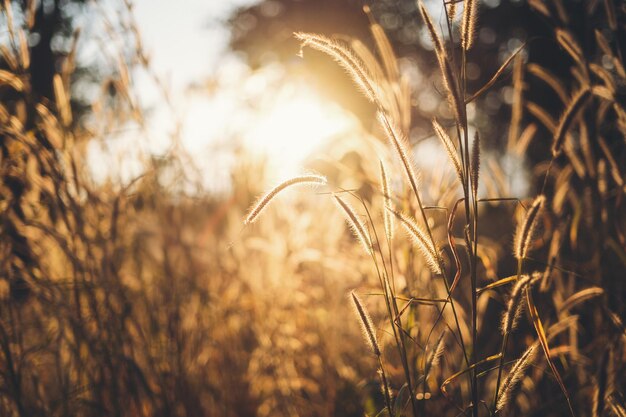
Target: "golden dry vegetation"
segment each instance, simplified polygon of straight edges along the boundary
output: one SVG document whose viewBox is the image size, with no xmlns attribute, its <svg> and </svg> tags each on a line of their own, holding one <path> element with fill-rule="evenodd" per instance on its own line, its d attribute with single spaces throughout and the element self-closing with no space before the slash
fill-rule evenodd
<svg viewBox="0 0 626 417">
<path fill-rule="evenodd" d="M 468 90 L 465 66 L 480 24 L 479 0 L 445 3 L 445 22 L 435 22 L 420 2 L 421 21 L 431 36 L 439 86 L 450 111 L 433 119 L 431 133 L 448 159 L 447 165 L 419 172 L 420 157 L 409 140 L 412 95 L 387 36 L 375 20 L 371 23 L 374 51 L 353 40 L 298 31 L 305 62 L 312 48 L 335 60 L 377 112 L 376 128 L 361 130 L 326 146 L 333 159 L 310 164 L 297 176 L 266 190 L 257 180 L 261 168 L 241 150 L 226 195 L 190 194 L 171 184 L 184 183 L 189 157 L 177 147 L 165 157 L 146 160 L 144 173 L 127 183 L 93 181 L 86 165 L 86 145 L 116 126 L 146 123 L 131 83 L 134 67 L 151 68 L 133 23 L 124 29 L 135 42 L 131 56 L 113 60 L 114 74 L 105 78 L 85 120 L 76 119 L 72 104 L 74 53 L 68 53 L 54 78 L 54 100 L 36 96 L 31 90 L 28 38 L 36 2 L 4 2 L 3 11 L 9 42 L 3 48 L 0 75 L 0 416 L 426 416 L 430 415 L 625 416 L 626 330 L 624 326 L 626 253 L 624 204 L 626 143 L 625 74 L 619 35 L 624 32 L 626 10 L 618 1 L 606 0 L 593 7 L 604 23 L 582 40 L 569 30 L 566 2 L 533 0 L 527 4 L 547 20 L 569 66 L 566 80 L 525 59 L 525 49 L 542 47 L 540 41 L 524 46 L 507 58 L 483 89 Z M 511 82 L 513 97 L 506 154 L 524 160 L 531 147 L 543 155 L 528 162 L 532 196 L 514 196 L 503 162 L 485 149 L 468 108 L 497 83 Z M 540 85 L 560 102 L 559 115 L 526 98 L 530 87 Z M 25 17 L 15 24 L 13 14 Z"/>
</svg>

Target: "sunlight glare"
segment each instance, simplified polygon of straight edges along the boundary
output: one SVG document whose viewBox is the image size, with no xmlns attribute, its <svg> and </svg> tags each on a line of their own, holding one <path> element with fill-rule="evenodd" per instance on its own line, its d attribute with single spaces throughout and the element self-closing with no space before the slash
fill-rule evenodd
<svg viewBox="0 0 626 417">
<path fill-rule="evenodd" d="M 265 109 L 260 110 L 257 123 L 253 124 L 244 138 L 244 142 L 249 151 L 266 158 L 272 174 L 276 174 L 282 176 L 295 174 L 301 171 L 302 162 L 322 145 L 332 138 L 336 138 L 353 131 L 358 128 L 358 121 L 353 115 L 344 110 L 336 104 L 325 101 L 311 89 L 303 87 L 286 90 L 280 93 L 272 103 Z"/>
</svg>

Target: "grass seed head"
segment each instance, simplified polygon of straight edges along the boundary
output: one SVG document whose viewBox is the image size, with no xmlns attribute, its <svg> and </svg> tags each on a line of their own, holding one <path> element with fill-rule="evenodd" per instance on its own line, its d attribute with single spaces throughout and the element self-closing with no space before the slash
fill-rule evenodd
<svg viewBox="0 0 626 417">
<path fill-rule="evenodd" d="M 534 237 L 534 233 L 536 229 L 536 225 L 540 216 L 540 212 L 545 204 L 545 195 L 541 195 L 536 197 L 532 205 L 528 211 L 523 221 L 519 223 L 515 234 L 514 255 L 519 260 L 526 258 L 530 245 Z"/>
<path fill-rule="evenodd" d="M 250 210 L 244 222 L 246 225 L 254 222 L 273 199 L 282 191 L 296 185 L 307 185 L 316 186 L 325 185 L 327 182 L 326 178 L 320 175 L 312 174 L 297 176 L 284 181 L 273 188 L 269 191 L 254 204 Z"/>
</svg>

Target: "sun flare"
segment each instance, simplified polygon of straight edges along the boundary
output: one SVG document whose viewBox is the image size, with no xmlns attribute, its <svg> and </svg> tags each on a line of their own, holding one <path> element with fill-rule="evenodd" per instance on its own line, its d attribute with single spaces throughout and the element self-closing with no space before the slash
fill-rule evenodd
<svg viewBox="0 0 626 417">
<path fill-rule="evenodd" d="M 304 159 L 311 155 L 314 151 L 333 138 L 339 137 L 357 129 L 358 123 L 357 118 L 336 104 L 325 101 L 311 88 L 302 86 L 295 88 L 287 88 L 279 92 L 277 96 L 260 111 L 256 119 L 245 136 L 244 142 L 248 150 L 267 159 L 268 165 L 272 173 L 281 176 L 294 174 L 300 170 Z"/>
</svg>

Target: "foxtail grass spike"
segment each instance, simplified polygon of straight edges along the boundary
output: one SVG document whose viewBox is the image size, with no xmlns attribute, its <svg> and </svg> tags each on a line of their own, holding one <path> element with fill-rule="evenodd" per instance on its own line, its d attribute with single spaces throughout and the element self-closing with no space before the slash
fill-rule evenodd
<svg viewBox="0 0 626 417">
<path fill-rule="evenodd" d="M 537 345 L 535 342 L 534 344 L 530 346 L 516 362 L 509 373 L 507 377 L 504 381 L 496 405 L 496 411 L 500 411 L 508 404 L 512 397 L 512 393 L 517 384 L 520 382 L 524 375 L 527 368 L 532 362 L 534 358 Z"/>
<path fill-rule="evenodd" d="M 443 43 L 438 33 L 428 12 L 420 0 L 419 5 L 420 12 L 429 32 L 433 44 L 438 58 L 446 52 L 443 46 Z"/>
<path fill-rule="evenodd" d="M 534 237 L 534 233 L 541 209 L 542 209 L 545 203 L 545 195 L 541 195 L 536 197 L 531 207 L 528 211 L 523 221 L 519 223 L 515 234 L 514 255 L 519 260 L 526 258 L 530 245 Z"/>
<path fill-rule="evenodd" d="M 372 250 L 372 244 L 363 222 L 359 219 L 354 210 L 347 202 L 337 195 L 333 195 L 333 198 L 344 215 L 348 224 L 355 235 L 362 244 L 368 253 Z"/>
<path fill-rule="evenodd" d="M 418 184 L 419 182 L 417 173 L 415 172 L 413 160 L 408 149 L 407 142 L 403 135 L 399 131 L 390 121 L 389 116 L 385 113 L 379 111 L 378 118 L 380 123 L 385 131 L 388 138 L 399 157 L 402 163 L 405 173 L 414 192 L 417 194 L 419 189 Z"/>
<path fill-rule="evenodd" d="M 573 121 L 579 112 L 585 105 L 591 94 L 591 89 L 588 87 L 584 87 L 575 94 L 560 119 L 554 135 L 554 141 L 552 149 L 553 156 L 556 156 L 560 153 L 565 137 Z"/>
<path fill-rule="evenodd" d="M 457 11 L 457 2 L 455 1 L 453 1 L 449 3 L 448 8 L 448 18 L 450 22 L 451 26 L 454 23 Z"/>
<path fill-rule="evenodd" d="M 447 55 L 446 50 L 440 37 L 434 26 L 433 22 L 428 12 L 421 2 L 419 4 L 421 14 L 426 25 L 432 40 L 446 90 L 448 94 L 448 99 L 458 123 L 464 126 L 464 101 L 461 96 L 458 85 L 457 78 Z"/>
<path fill-rule="evenodd" d="M 375 356 L 380 356 L 381 354 L 378 342 L 376 336 L 373 324 L 370 317 L 357 294 L 352 290 L 351 296 L 355 310 L 358 316 L 361 326 L 365 340 L 368 345 L 372 351 Z"/>
<path fill-rule="evenodd" d="M 445 346 L 444 341 L 444 337 L 446 333 L 444 330 L 439 337 L 436 342 L 433 346 L 429 354 L 425 365 L 424 374 L 427 377 L 429 374 L 431 369 L 437 366 L 444 351 Z"/>
<path fill-rule="evenodd" d="M 459 156 L 457 150 L 454 145 L 451 139 L 447 133 L 437 120 L 438 119 L 433 119 L 432 123 L 436 134 L 441 141 L 447 153 L 457 175 L 462 185 L 463 183 L 463 173 L 461 164 Z"/>
<path fill-rule="evenodd" d="M 511 291 L 507 304 L 507 308 L 502 318 L 501 329 L 504 335 L 508 334 L 511 330 L 515 328 L 523 307 L 524 303 L 522 302 L 523 292 L 527 287 L 531 279 L 531 275 L 522 275 L 516 282 Z"/>
<path fill-rule="evenodd" d="M 392 212 L 401 223 L 409 236 L 422 254 L 428 265 L 433 273 L 438 274 L 442 274 L 441 263 L 441 259 L 436 245 L 431 240 L 425 231 L 412 219 L 408 216 L 393 210 Z"/>
<path fill-rule="evenodd" d="M 472 184 L 471 185 L 472 189 L 473 197 L 476 202 L 477 198 L 480 164 L 480 137 L 478 131 L 476 131 L 474 137 L 472 148 L 470 169 L 471 179 Z"/>
<path fill-rule="evenodd" d="M 382 161 L 380 162 L 381 189 L 383 196 L 383 211 L 384 225 L 387 238 L 390 243 L 392 239 L 394 231 L 394 227 L 393 214 L 387 209 L 393 210 L 393 205 L 387 172 L 385 167 Z"/>
<path fill-rule="evenodd" d="M 464 8 L 462 20 L 461 37 L 462 48 L 466 51 L 470 50 L 474 43 L 476 30 L 477 12 L 478 4 L 478 0 L 464 0 Z"/>
<path fill-rule="evenodd" d="M 359 58 L 352 52 L 350 48 L 334 40 L 321 35 L 301 32 L 297 32 L 293 35 L 302 42 L 301 48 L 305 46 L 309 46 L 320 51 L 330 56 L 344 68 L 368 100 L 381 106 L 376 90 L 377 90 L 376 84 L 373 80 L 371 75 Z M 299 54 L 302 55 L 302 48 Z"/>
<path fill-rule="evenodd" d="M 291 178 L 279 184 L 273 188 L 262 197 L 258 201 L 250 210 L 249 213 L 244 221 L 244 224 L 249 224 L 254 222 L 277 194 L 289 187 L 297 185 L 310 185 L 314 186 L 325 185 L 327 182 L 326 178 L 320 175 L 310 174 L 308 175 L 304 175 Z"/>
</svg>

